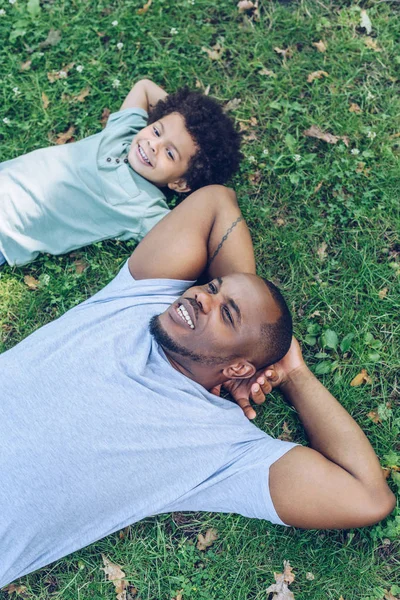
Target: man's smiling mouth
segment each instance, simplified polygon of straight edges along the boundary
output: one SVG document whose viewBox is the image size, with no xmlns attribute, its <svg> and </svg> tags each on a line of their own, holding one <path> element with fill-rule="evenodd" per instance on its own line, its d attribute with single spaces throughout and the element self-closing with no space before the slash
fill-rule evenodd
<svg viewBox="0 0 400 600">
<path fill-rule="evenodd" d="M 192 320 L 186 308 L 181 304 L 179 304 L 177 308 L 177 312 L 182 319 L 184 321 L 188 324 L 191 329 L 195 328 Z"/>
<path fill-rule="evenodd" d="M 152 165 L 147 155 L 144 151 L 142 147 L 138 144 L 138 152 L 143 161 L 144 162 L 148 165 L 151 166 L 153 166 Z"/>
</svg>

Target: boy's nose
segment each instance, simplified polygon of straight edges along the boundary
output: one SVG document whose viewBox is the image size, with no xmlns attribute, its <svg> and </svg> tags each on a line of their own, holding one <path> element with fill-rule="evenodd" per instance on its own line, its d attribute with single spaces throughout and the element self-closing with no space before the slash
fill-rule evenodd
<svg viewBox="0 0 400 600">
<path fill-rule="evenodd" d="M 154 155 L 155 155 L 158 153 L 160 145 L 160 142 L 157 140 L 151 140 L 149 143 L 149 148 Z"/>
</svg>

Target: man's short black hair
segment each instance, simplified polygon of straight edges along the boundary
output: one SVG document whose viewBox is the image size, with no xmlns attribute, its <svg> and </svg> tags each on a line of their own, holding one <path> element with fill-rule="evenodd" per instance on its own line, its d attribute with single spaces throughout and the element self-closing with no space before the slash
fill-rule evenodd
<svg viewBox="0 0 400 600">
<path fill-rule="evenodd" d="M 285 300 L 281 292 L 277 286 L 267 279 L 262 278 L 281 312 L 281 315 L 275 323 L 263 323 L 261 326 L 260 347 L 260 362 L 263 364 L 257 364 L 258 368 L 271 365 L 283 358 L 290 348 L 293 332 L 293 326 L 291 313 Z"/>
<path fill-rule="evenodd" d="M 184 176 L 191 191 L 210 184 L 224 184 L 237 171 L 242 155 L 240 151 L 241 135 L 235 128 L 233 120 L 226 115 L 218 101 L 199 92 L 192 91 L 188 88 L 184 87 L 160 100 L 150 114 L 148 123 L 151 124 L 168 115 L 175 112 L 181 114 L 185 121 L 186 129 L 198 147 L 196 154 L 191 158 L 187 171 Z"/>
</svg>

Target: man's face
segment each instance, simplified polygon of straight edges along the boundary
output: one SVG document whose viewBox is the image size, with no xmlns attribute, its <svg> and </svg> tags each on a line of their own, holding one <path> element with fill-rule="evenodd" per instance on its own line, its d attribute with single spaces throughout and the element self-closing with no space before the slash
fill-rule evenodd
<svg viewBox="0 0 400 600">
<path fill-rule="evenodd" d="M 133 169 L 142 176 L 156 185 L 162 187 L 167 185 L 172 189 L 183 192 L 190 190 L 185 185 L 184 176 L 187 171 L 190 160 L 197 150 L 196 145 L 186 128 L 184 118 L 178 113 L 172 113 L 141 130 L 134 138 L 128 156 L 129 162 Z"/>
<path fill-rule="evenodd" d="M 234 274 L 215 279 L 203 286 L 197 286 L 190 288 L 163 313 L 152 320 L 151 332 L 167 352 L 178 358 L 186 358 L 192 362 L 207 365 L 227 364 L 236 357 L 249 359 L 257 353 L 257 342 L 260 336 L 261 323 L 273 323 L 280 317 L 280 311 L 263 281 L 256 276 L 244 274 Z"/>
</svg>

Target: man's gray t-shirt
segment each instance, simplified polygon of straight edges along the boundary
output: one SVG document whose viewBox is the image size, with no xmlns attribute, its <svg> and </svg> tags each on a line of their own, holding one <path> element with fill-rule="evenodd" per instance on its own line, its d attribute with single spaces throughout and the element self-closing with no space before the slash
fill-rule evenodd
<svg viewBox="0 0 400 600">
<path fill-rule="evenodd" d="M 126 263 L 116 278 L 98 294 L 37 331 L 0 357 L 0 587 L 21 576 L 45 565 L 147 516 L 177 510 L 233 512 L 282 524 L 274 509 L 268 488 L 268 471 L 271 464 L 292 448 L 293 444 L 273 439 L 248 421 L 238 406 L 227 400 L 214 396 L 173 368 L 149 331 L 149 318 L 162 312 L 189 286 L 190 282 L 171 280 L 133 280 Z"/>
</svg>

